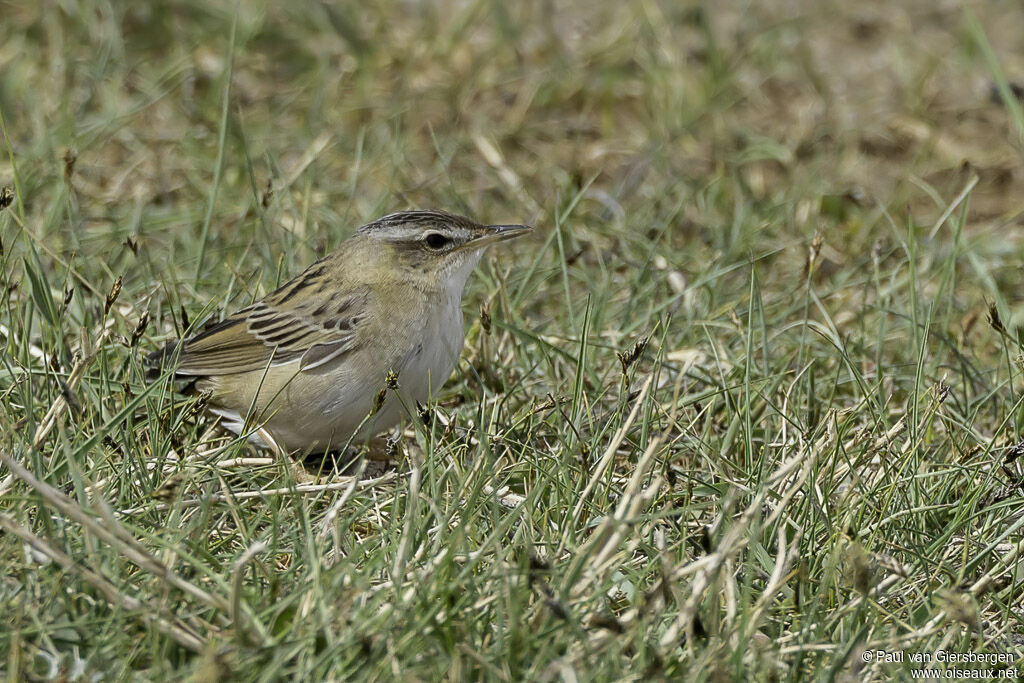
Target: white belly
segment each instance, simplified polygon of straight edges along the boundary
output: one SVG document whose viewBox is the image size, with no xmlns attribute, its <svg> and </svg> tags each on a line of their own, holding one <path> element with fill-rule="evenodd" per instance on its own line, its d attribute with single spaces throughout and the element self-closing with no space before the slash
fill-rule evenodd
<svg viewBox="0 0 1024 683">
<path fill-rule="evenodd" d="M 394 349 L 390 355 L 395 359 L 389 368 L 386 358 L 374 357 L 370 346 L 342 359 L 338 366 L 324 369 L 314 377 L 304 377 L 301 390 L 292 391 L 293 384 L 286 387 L 272 404 L 262 422 L 269 435 L 288 451 L 313 449 L 336 450 L 357 443 L 395 426 L 404 418 L 416 418 L 416 403 L 426 404 L 428 398 L 441 390 L 456 364 L 462 348 L 464 336 L 460 291 L 458 297 L 448 296 L 432 315 L 424 316 L 424 325 L 412 337 L 415 341 L 403 352 Z M 398 373 L 398 391 L 388 390 L 385 402 L 372 417 L 368 417 L 378 392 L 384 388 L 388 369 Z M 213 410 L 225 418 L 224 425 L 236 433 L 241 433 L 243 422 L 235 411 Z M 257 430 L 249 439 L 258 445 L 269 446 Z"/>
</svg>

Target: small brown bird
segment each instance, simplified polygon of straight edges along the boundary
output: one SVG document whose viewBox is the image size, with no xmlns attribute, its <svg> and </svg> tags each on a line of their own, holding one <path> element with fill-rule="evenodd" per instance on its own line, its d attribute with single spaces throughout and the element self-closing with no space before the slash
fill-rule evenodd
<svg viewBox="0 0 1024 683">
<path fill-rule="evenodd" d="M 388 215 L 361 227 L 340 247 L 261 300 L 184 342 L 171 344 L 147 357 L 149 367 L 174 366 L 174 376 L 194 380 L 197 390 L 210 392 L 209 409 L 223 418 L 225 427 L 238 434 L 250 430 L 249 439 L 258 444 L 279 447 L 289 451 L 336 450 L 363 440 L 398 424 L 404 415 L 442 386 L 457 362 L 464 340 L 461 300 L 466 281 L 487 246 L 526 234 L 532 228 L 521 225 L 481 225 L 467 218 L 440 211 L 407 211 Z M 395 373 L 398 386 L 379 407 L 374 404 L 390 373 Z"/>
</svg>

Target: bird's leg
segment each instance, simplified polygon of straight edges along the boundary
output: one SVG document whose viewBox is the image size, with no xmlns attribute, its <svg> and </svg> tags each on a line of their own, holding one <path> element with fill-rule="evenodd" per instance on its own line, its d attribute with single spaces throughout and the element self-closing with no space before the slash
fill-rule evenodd
<svg viewBox="0 0 1024 683">
<path fill-rule="evenodd" d="M 399 445 L 401 441 L 401 429 L 397 426 L 389 436 L 379 436 L 369 439 L 366 443 L 367 448 L 365 454 L 368 459 L 382 461 L 391 461 L 396 459 L 399 454 Z"/>
</svg>

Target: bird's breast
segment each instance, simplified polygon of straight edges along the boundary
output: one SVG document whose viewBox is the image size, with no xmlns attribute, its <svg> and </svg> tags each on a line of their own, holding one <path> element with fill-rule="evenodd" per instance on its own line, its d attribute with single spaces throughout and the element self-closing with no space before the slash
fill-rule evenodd
<svg viewBox="0 0 1024 683">
<path fill-rule="evenodd" d="M 425 401 L 429 395 L 437 393 L 447 380 L 458 360 L 464 340 L 463 319 L 460 300 L 448 299 L 427 317 L 419 335 L 403 360 L 399 374 L 399 383 L 408 397 L 413 400 Z"/>
</svg>

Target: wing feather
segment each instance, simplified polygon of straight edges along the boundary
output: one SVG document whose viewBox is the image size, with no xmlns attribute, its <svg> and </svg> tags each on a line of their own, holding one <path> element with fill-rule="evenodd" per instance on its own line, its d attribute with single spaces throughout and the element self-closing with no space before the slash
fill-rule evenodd
<svg viewBox="0 0 1024 683">
<path fill-rule="evenodd" d="M 226 320 L 180 344 L 180 349 L 170 346 L 149 357 L 150 364 L 160 364 L 177 353 L 179 357 L 176 374 L 187 376 L 228 375 L 262 370 L 270 366 L 282 365 L 300 359 L 300 371 L 315 369 L 335 360 L 357 347 L 357 339 L 360 323 L 365 320 L 370 293 L 369 288 L 361 288 L 334 301 L 323 302 L 295 296 L 300 289 L 313 286 L 324 275 L 323 268 L 308 271 L 287 283 L 262 301 L 240 311 Z"/>
<path fill-rule="evenodd" d="M 327 364 L 343 355 L 350 350 L 351 344 L 351 340 L 339 340 L 341 341 L 323 344 L 316 344 L 303 354 L 300 364 L 300 371 L 308 371 Z"/>
</svg>

